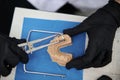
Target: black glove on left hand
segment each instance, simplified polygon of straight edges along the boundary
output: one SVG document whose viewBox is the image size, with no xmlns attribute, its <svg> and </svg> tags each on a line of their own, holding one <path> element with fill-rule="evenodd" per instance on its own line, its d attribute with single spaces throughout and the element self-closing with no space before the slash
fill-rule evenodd
<svg viewBox="0 0 120 80">
<path fill-rule="evenodd" d="M 115 34 L 115 33 L 117 29 L 120 25 L 120 4 L 114 1 L 110 1 L 107 5 L 102 8 L 98 10 L 93 14 L 82 22 L 82 23 L 77 26 L 73 28 L 64 30 L 63 33 L 72 36 L 79 34 L 83 32 L 87 32 L 89 40 L 87 48 L 84 55 L 71 60 L 71 61 L 66 64 L 66 68 L 68 69 L 73 68 L 79 69 L 83 69 L 91 67 L 101 67 L 106 65 L 111 62 L 112 54 L 112 47 Z"/>
<path fill-rule="evenodd" d="M 17 44 L 25 42 L 25 40 L 23 39 L 20 40 L 15 38 L 11 38 L 7 36 L 0 34 L 0 75 L 5 76 L 9 75 L 13 67 L 15 67 L 19 62 L 20 61 L 24 63 L 27 63 L 28 61 L 28 55 L 24 52 L 26 51 L 24 51 L 20 48 L 17 46 Z"/>
</svg>

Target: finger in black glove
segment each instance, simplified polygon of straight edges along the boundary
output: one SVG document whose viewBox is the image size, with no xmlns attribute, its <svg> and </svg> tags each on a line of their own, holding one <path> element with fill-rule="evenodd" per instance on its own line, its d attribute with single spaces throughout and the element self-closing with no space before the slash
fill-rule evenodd
<svg viewBox="0 0 120 80">
<path fill-rule="evenodd" d="M 114 1 L 109 1 L 109 3 L 102 8 L 101 8 L 98 10 L 93 14 L 86 19 L 80 24 L 73 28 L 67 29 L 62 32 L 65 34 L 67 34 L 72 37 L 73 36 L 79 34 L 83 32 L 87 32 L 89 40 L 87 48 L 84 55 L 73 59 L 65 65 L 67 69 L 73 68 L 80 69 L 78 70 L 83 69 L 91 67 L 101 67 L 106 65 L 111 62 L 112 58 L 112 50 L 113 42 L 115 34 L 115 33 L 117 29 L 120 25 L 120 4 Z"/>
<path fill-rule="evenodd" d="M 12 38 L 2 34 L 0 34 L 0 75 L 5 76 L 9 75 L 13 67 L 14 67 L 21 61 L 23 63 L 27 63 L 28 61 L 28 56 L 25 51 L 24 51 L 20 48 L 17 46 L 17 44 L 22 43 L 26 41 L 25 39 L 20 39 Z"/>
</svg>

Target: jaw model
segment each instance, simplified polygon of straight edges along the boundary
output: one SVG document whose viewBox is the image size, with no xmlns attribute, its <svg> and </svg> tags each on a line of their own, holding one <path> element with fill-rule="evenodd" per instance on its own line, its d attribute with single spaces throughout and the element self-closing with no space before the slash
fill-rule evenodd
<svg viewBox="0 0 120 80">
<path fill-rule="evenodd" d="M 50 43 L 58 42 L 59 43 L 53 44 L 48 46 L 48 50 L 47 50 L 53 62 L 55 62 L 61 66 L 65 66 L 67 62 L 69 62 L 72 58 L 72 54 L 63 52 L 60 51 L 61 48 L 68 46 L 70 46 L 72 42 L 70 36 L 69 36 L 65 34 L 65 35 L 60 36 L 56 37 L 52 40 L 51 41 Z"/>
</svg>

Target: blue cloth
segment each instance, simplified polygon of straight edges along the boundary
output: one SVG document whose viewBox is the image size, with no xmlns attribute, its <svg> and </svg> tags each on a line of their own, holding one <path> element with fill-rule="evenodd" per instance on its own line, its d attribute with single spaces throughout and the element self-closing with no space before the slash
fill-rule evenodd
<svg viewBox="0 0 120 80">
<path fill-rule="evenodd" d="M 29 74 L 24 72 L 23 69 L 23 64 L 21 63 L 20 62 L 17 66 L 15 77 L 15 80 L 83 80 L 83 70 L 77 70 L 73 68 L 73 69 L 68 70 L 64 67 L 63 66 L 59 66 L 57 63 L 53 62 L 52 61 L 47 51 L 47 47 L 40 50 L 33 52 L 33 54 L 29 54 L 29 61 L 26 65 L 27 70 L 41 72 L 54 73 L 59 74 L 63 74 L 67 75 L 63 78 L 59 77 L 47 76 L 43 75 Z M 26 38 L 30 30 L 43 30 L 57 32 L 61 32 L 62 34 L 63 29 L 65 29 L 70 28 L 75 26 L 80 23 L 78 22 L 65 21 L 59 20 L 48 20 L 44 19 L 28 18 L 27 17 L 25 18 L 24 19 L 22 31 L 22 37 L 20 38 Z M 62 52 L 72 53 L 72 54 L 74 58 L 83 54 L 85 49 L 85 33 L 82 33 L 82 34 L 72 37 L 72 42 L 73 42 L 71 46 L 66 47 L 60 50 L 64 51 Z M 29 41 L 40 38 L 44 38 L 43 37 L 52 35 L 53 34 L 42 33 L 32 32 L 32 35 L 31 33 Z M 48 43 L 51 39 L 49 40 L 47 40 L 40 43 L 35 44 L 34 46 L 36 46 Z"/>
</svg>

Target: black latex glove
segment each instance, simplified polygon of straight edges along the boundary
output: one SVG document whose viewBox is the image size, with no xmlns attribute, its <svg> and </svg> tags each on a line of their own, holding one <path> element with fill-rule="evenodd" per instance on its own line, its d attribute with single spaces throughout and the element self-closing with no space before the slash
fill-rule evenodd
<svg viewBox="0 0 120 80">
<path fill-rule="evenodd" d="M 28 61 L 28 55 L 24 52 L 26 51 L 24 51 L 20 48 L 17 46 L 17 44 L 25 42 L 25 40 L 23 39 L 20 40 L 15 38 L 11 38 L 6 36 L 2 34 L 0 34 L 0 75 L 5 76 L 9 75 L 13 67 L 14 67 L 21 61 L 23 63 L 27 63 Z"/>
<path fill-rule="evenodd" d="M 101 67 L 106 65 L 111 62 L 112 58 L 112 50 L 113 42 L 115 34 L 115 33 L 117 29 L 120 25 L 120 4 L 114 1 L 110 1 L 109 3 L 102 8 L 98 10 L 93 14 L 86 19 L 80 24 L 77 26 L 76 27 L 64 30 L 63 33 L 66 34 L 70 35 L 71 37 L 81 33 L 83 32 L 87 32 L 89 40 L 87 48 L 84 55 L 73 59 L 65 65 L 67 69 L 73 68 L 80 69 L 78 70 L 83 69 L 91 67 Z"/>
</svg>

